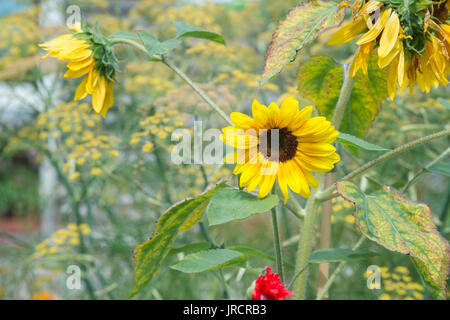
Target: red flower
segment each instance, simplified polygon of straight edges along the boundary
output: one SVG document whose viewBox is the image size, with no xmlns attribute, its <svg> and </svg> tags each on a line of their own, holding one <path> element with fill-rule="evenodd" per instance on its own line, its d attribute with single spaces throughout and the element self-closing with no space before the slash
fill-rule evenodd
<svg viewBox="0 0 450 320">
<path fill-rule="evenodd" d="M 266 266 L 266 274 L 257 278 L 256 282 L 255 287 L 252 294 L 252 300 L 282 300 L 292 296 L 295 292 L 288 291 L 282 282 L 278 274 L 274 273 L 271 273 L 271 268 Z"/>
</svg>

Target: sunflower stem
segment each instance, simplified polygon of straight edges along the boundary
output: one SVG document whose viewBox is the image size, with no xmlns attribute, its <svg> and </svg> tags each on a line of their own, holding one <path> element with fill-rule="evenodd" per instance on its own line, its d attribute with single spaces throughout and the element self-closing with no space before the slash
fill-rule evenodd
<svg viewBox="0 0 450 320">
<path fill-rule="evenodd" d="M 276 259 L 277 269 L 277 273 L 278 273 L 280 277 L 282 282 L 284 281 L 284 277 L 283 262 L 282 252 L 280 240 L 279 226 L 278 225 L 277 212 L 276 207 L 275 207 L 271 209 L 272 225 L 273 230 L 274 246 Z M 275 193 L 274 190 L 273 193 Z"/>
<path fill-rule="evenodd" d="M 352 61 L 343 65 L 343 72 L 344 78 L 339 97 L 332 117 L 331 124 L 335 126 L 335 129 L 339 131 L 340 126 L 347 106 L 350 99 L 355 79 L 354 77 L 351 77 L 349 72 Z M 320 249 L 330 248 L 331 243 L 331 213 L 332 209 L 330 200 L 323 205 L 321 221 L 320 245 Z M 317 292 L 320 292 L 327 281 L 329 276 L 329 263 L 319 263 L 319 271 L 317 287 Z M 323 188 L 329 187 L 334 181 L 334 172 L 330 172 L 325 175 Z"/>
<path fill-rule="evenodd" d="M 343 177 L 341 181 L 345 180 L 349 180 L 353 178 L 358 176 L 374 166 L 399 154 L 406 151 L 421 145 L 438 138 L 444 137 L 450 135 L 450 129 L 446 129 L 430 135 L 417 139 L 405 144 L 398 147 L 384 154 L 373 160 L 368 162 L 362 166 Z M 320 201 L 325 201 L 333 197 L 333 193 L 336 189 L 336 184 L 334 184 L 329 187 L 316 195 L 316 199 Z"/>
<path fill-rule="evenodd" d="M 200 97 L 203 100 L 226 121 L 229 125 L 233 126 L 234 125 L 228 116 L 199 86 L 193 82 L 190 78 L 163 55 L 161 56 L 153 56 L 149 55 L 146 49 L 143 45 L 133 40 L 124 38 L 115 38 L 110 41 L 113 43 L 121 43 L 130 45 L 138 50 L 143 52 L 150 56 L 152 59 L 156 59 L 164 64 L 169 68 L 176 74 L 194 90 Z"/>
<path fill-rule="evenodd" d="M 228 124 L 232 126 L 234 125 L 230 119 L 222 109 L 199 87 L 184 73 L 179 69 L 171 62 L 167 60 L 167 58 L 163 56 L 161 61 L 175 73 L 193 89 L 205 102 L 225 120 Z"/>
<path fill-rule="evenodd" d="M 350 63 L 343 65 L 343 70 L 344 78 L 339 97 L 332 117 L 331 124 L 334 125 L 336 130 L 339 130 L 347 105 L 350 99 L 355 79 L 355 78 L 350 76 L 349 71 L 351 65 L 351 61 Z"/>
<path fill-rule="evenodd" d="M 314 231 L 314 226 L 319 203 L 315 197 L 317 189 L 313 189 L 310 198 L 308 199 L 305 211 L 305 217 L 304 222 L 301 226 L 300 236 L 300 240 L 298 244 L 298 248 L 297 252 L 295 273 L 300 275 L 295 279 L 294 286 L 294 298 L 303 300 L 305 297 L 305 292 L 307 277 L 307 272 L 302 272 L 307 266 L 311 250 Z"/>
</svg>

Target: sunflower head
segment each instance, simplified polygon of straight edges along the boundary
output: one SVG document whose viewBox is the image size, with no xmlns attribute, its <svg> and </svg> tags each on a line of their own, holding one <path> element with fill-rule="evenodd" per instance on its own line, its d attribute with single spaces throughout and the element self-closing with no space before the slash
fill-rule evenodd
<svg viewBox="0 0 450 320">
<path fill-rule="evenodd" d="M 350 73 L 354 77 L 360 68 L 367 75 L 367 65 L 372 52 L 376 50 L 378 58 L 378 67 L 382 68 L 388 68 L 388 94 L 393 100 L 397 88 L 405 89 L 408 85 L 411 91 L 416 84 L 423 91 L 429 92 L 431 86 L 448 85 L 447 74 L 450 69 L 450 25 L 448 21 L 448 10 L 450 6 L 450 0 L 382 0 L 374 1 L 356 0 L 353 5 L 348 5 L 353 11 L 353 21 L 339 29 L 329 41 L 329 45 L 335 45 L 347 42 L 364 33 L 356 42 L 359 48 L 354 57 Z"/>
<path fill-rule="evenodd" d="M 107 38 L 103 36 L 97 24 L 93 29 L 89 27 L 84 23 L 72 26 L 72 33 L 62 35 L 50 41 L 40 44 L 40 47 L 49 52 L 47 56 L 55 57 L 64 61 L 69 61 L 67 65 L 68 69 L 64 76 L 67 78 L 76 78 L 85 76 L 78 88 L 75 95 L 74 101 L 83 99 L 88 95 L 92 95 L 92 103 L 94 111 L 105 116 L 107 111 L 113 104 L 113 84 L 118 67 L 118 62 L 113 50 L 112 44 Z"/>
<path fill-rule="evenodd" d="M 224 128 L 221 138 L 223 142 L 237 149 L 226 157 L 225 161 L 231 163 L 237 163 L 233 173 L 241 176 L 239 182 L 241 187 L 247 187 L 250 193 L 258 186 L 258 197 L 263 198 L 271 191 L 276 180 L 277 180 L 286 202 L 289 197 L 289 189 L 301 195 L 306 198 L 310 196 L 310 187 L 317 187 L 318 183 L 312 172 L 326 172 L 332 170 L 335 164 L 340 158 L 332 144 L 339 134 L 324 117 L 311 117 L 313 107 L 309 106 L 299 109 L 299 102 L 290 97 L 283 101 L 280 108 L 277 104 L 272 103 L 267 107 L 254 100 L 252 107 L 252 113 L 253 117 L 237 112 L 232 113 L 230 117 L 235 126 Z"/>
</svg>

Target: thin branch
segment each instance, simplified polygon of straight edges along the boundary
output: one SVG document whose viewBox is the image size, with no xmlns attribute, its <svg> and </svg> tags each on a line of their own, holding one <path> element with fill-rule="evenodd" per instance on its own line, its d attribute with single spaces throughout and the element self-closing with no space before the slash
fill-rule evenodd
<svg viewBox="0 0 450 320">
<path fill-rule="evenodd" d="M 388 152 L 369 162 L 357 169 L 351 172 L 339 180 L 349 180 L 353 178 L 358 176 L 374 166 L 401 153 L 416 147 L 433 140 L 439 138 L 444 137 L 450 135 L 450 129 L 447 129 L 418 139 L 417 139 Z M 320 201 L 325 201 L 331 198 L 332 193 L 336 188 L 336 183 L 316 195 L 316 199 Z"/>
</svg>

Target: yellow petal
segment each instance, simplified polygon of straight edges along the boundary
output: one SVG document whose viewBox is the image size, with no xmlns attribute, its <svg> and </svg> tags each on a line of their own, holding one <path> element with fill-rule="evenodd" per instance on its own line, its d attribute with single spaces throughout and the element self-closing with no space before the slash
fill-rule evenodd
<svg viewBox="0 0 450 320">
<path fill-rule="evenodd" d="M 89 72 L 92 68 L 92 67 L 93 66 L 89 65 L 79 70 L 71 70 L 69 69 L 65 72 L 64 77 L 67 78 L 77 78 L 82 76 Z"/>
<path fill-rule="evenodd" d="M 92 95 L 92 100 L 93 108 L 96 113 L 100 113 L 103 107 L 105 99 L 106 93 L 106 77 L 101 75 L 99 84 L 96 91 L 94 91 Z"/>
<path fill-rule="evenodd" d="M 264 175 L 263 174 L 262 179 L 259 184 L 258 197 L 259 198 L 263 198 L 268 195 L 269 192 L 271 191 L 276 179 L 277 175 L 273 174 L 271 175 Z"/>
<path fill-rule="evenodd" d="M 309 155 L 312 156 L 317 156 L 319 157 L 328 156 L 332 154 L 336 151 L 336 149 L 333 145 L 326 143 L 308 143 L 300 142 L 298 145 L 297 149 L 304 153 Z"/>
<path fill-rule="evenodd" d="M 394 100 L 396 90 L 397 86 L 398 72 L 398 56 L 391 65 L 388 72 L 387 87 L 389 96 L 392 101 Z"/>
<path fill-rule="evenodd" d="M 235 125 L 236 127 L 244 129 L 255 128 L 259 128 L 261 127 L 254 119 L 249 116 L 239 112 L 233 112 L 229 115 L 232 121 Z"/>
<path fill-rule="evenodd" d="M 313 110 L 313 106 L 307 106 L 303 108 L 298 112 L 297 112 L 295 116 L 288 126 L 289 131 L 293 131 L 297 130 L 303 126 L 310 118 Z"/>
<path fill-rule="evenodd" d="M 399 40 L 391 51 L 384 57 L 379 57 L 378 60 L 378 66 L 382 69 L 389 65 L 392 61 L 396 58 L 400 51 L 400 46 L 401 40 Z"/>
<path fill-rule="evenodd" d="M 401 44 L 400 47 L 399 57 L 398 64 L 398 68 L 397 72 L 398 76 L 398 82 L 400 87 L 403 88 L 405 84 L 404 83 L 406 79 L 405 74 L 405 58 L 403 48 L 403 44 Z"/>
<path fill-rule="evenodd" d="M 352 40 L 365 30 L 366 30 L 366 24 L 364 20 L 365 19 L 359 18 L 355 20 L 344 26 L 337 31 L 331 38 L 328 42 L 328 45 L 337 45 L 345 43 Z"/>
<path fill-rule="evenodd" d="M 355 77 L 359 69 L 362 68 L 364 74 L 368 76 L 368 62 L 374 45 L 374 41 L 367 43 L 360 46 L 356 54 L 351 66 L 350 70 L 349 70 L 351 77 Z"/>
<path fill-rule="evenodd" d="M 222 129 L 223 134 L 221 136 L 222 141 L 226 144 L 238 149 L 246 149 L 256 147 L 259 141 L 256 131 L 251 129 L 246 130 L 238 128 L 232 127 L 231 126 Z"/>
<path fill-rule="evenodd" d="M 390 8 L 382 12 L 380 19 L 379 18 L 375 24 L 372 29 L 371 29 L 355 43 L 359 45 L 373 41 L 377 38 L 384 28 L 389 17 L 390 17 L 391 13 L 392 10 Z"/>
<path fill-rule="evenodd" d="M 84 77 L 77 89 L 74 98 L 74 102 L 80 100 L 84 99 L 88 94 L 88 93 L 86 90 L 86 85 L 88 78 L 89 77 Z"/>
<path fill-rule="evenodd" d="M 289 171 L 287 167 L 286 168 L 286 163 L 282 163 L 284 162 L 280 163 L 278 177 L 278 184 L 284 196 L 284 202 L 286 205 L 288 198 L 289 200 L 289 193 L 287 179 L 288 174 L 289 176 Z"/>
<path fill-rule="evenodd" d="M 109 80 L 107 80 L 106 93 L 106 95 L 103 107 L 101 111 L 102 116 L 105 117 L 108 110 L 112 107 L 114 103 L 113 90 L 113 82 Z"/>
<path fill-rule="evenodd" d="M 389 18 L 387 22 L 381 37 L 378 52 L 379 57 L 383 57 L 387 56 L 390 51 L 394 48 L 398 39 L 400 28 L 400 24 L 398 16 L 396 12 L 394 11 Z"/>
<path fill-rule="evenodd" d="M 288 97 L 282 102 L 280 110 L 280 126 L 281 128 L 288 127 L 290 123 L 294 120 L 296 115 L 299 111 L 298 107 L 299 103 L 299 102 L 292 97 Z"/>
</svg>

